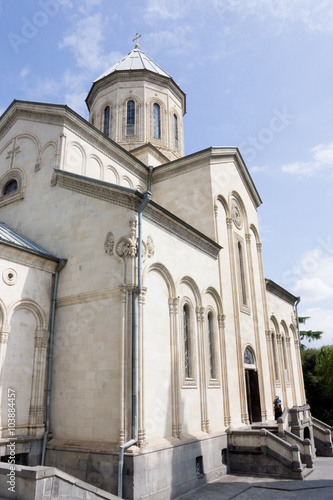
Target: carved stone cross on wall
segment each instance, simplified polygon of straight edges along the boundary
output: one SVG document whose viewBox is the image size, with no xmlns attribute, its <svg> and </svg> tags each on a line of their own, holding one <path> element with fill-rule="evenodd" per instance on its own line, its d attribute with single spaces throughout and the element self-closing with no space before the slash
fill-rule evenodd
<svg viewBox="0 0 333 500">
<path fill-rule="evenodd" d="M 13 142 L 13 149 L 7 152 L 7 154 L 6 159 L 10 159 L 11 160 L 10 164 L 10 168 L 14 167 L 13 166 L 14 161 L 15 157 L 21 150 L 21 149 L 20 145 L 17 145 L 17 139 L 15 138 Z"/>
</svg>

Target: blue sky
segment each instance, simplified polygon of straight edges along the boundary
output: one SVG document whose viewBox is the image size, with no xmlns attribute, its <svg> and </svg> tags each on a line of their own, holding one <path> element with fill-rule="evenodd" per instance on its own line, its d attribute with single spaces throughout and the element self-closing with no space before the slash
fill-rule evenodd
<svg viewBox="0 0 333 500">
<path fill-rule="evenodd" d="M 0 81 L 0 114 L 4 111 L 14 98 L 67 104 L 83 116 L 88 117 L 84 101 L 93 81 L 134 47 L 132 40 L 137 32 L 141 33 L 140 48 L 171 75 L 187 94 L 187 114 L 184 119 L 186 155 L 210 146 L 239 146 L 263 201 L 258 212 L 266 276 L 301 298 L 300 313 L 311 317 L 307 324 L 308 328 L 325 330 L 323 341 L 310 344 L 316 347 L 333 343 L 333 235 L 332 227 L 333 132 L 333 5 L 331 0 L 131 0 L 14 0 L 7 2 L 0 0 L 0 25 L 2 73 Z"/>
</svg>

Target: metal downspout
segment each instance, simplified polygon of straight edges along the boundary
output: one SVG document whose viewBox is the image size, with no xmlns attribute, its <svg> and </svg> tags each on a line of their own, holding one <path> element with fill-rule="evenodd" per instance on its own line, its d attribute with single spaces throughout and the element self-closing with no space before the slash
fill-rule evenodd
<svg viewBox="0 0 333 500">
<path fill-rule="evenodd" d="M 300 333 L 299 320 L 298 311 L 297 307 L 300 302 L 301 298 L 299 297 L 297 297 L 297 298 L 294 305 L 295 309 L 297 324 L 298 338 L 300 342 Z"/>
<path fill-rule="evenodd" d="M 124 455 L 125 450 L 137 443 L 138 425 L 138 340 L 138 296 L 142 289 L 142 214 L 151 198 L 151 194 L 150 190 L 151 184 L 151 176 L 153 167 L 149 167 L 148 184 L 148 190 L 143 193 L 143 199 L 138 209 L 138 247 L 137 286 L 132 293 L 132 439 L 125 443 L 119 447 L 118 474 L 118 497 L 122 498 L 123 490 L 123 477 Z"/>
<path fill-rule="evenodd" d="M 49 345 L 48 366 L 47 391 L 46 389 L 46 419 L 45 430 L 43 440 L 41 463 L 43 467 L 45 460 L 46 448 L 47 440 L 47 436 L 49 432 L 50 424 L 50 400 L 51 382 L 52 368 L 53 346 L 54 328 L 55 312 L 55 308 L 59 276 L 60 272 L 67 263 L 67 259 L 60 259 L 56 270 L 54 282 L 52 299 L 51 308 L 50 331 Z"/>
</svg>

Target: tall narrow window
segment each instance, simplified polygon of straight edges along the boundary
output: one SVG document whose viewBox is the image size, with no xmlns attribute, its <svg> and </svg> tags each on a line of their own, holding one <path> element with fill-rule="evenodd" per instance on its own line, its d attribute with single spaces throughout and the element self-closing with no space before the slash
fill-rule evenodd
<svg viewBox="0 0 333 500">
<path fill-rule="evenodd" d="M 285 380 L 288 381 L 289 381 L 288 365 L 287 360 L 286 345 L 284 336 L 282 336 L 282 348 L 284 364 L 285 376 Z"/>
<path fill-rule="evenodd" d="M 275 380 L 278 381 L 279 379 L 279 371 L 277 358 L 276 343 L 276 338 L 274 332 L 272 332 L 272 343 L 273 359 L 275 376 Z"/>
<path fill-rule="evenodd" d="M 243 255 L 243 251 L 242 246 L 240 242 L 238 242 L 239 265 L 240 269 L 241 291 L 242 293 L 242 301 L 243 305 L 247 304 L 246 288 L 245 281 L 244 266 Z"/>
<path fill-rule="evenodd" d="M 130 136 L 135 134 L 135 103 L 133 100 L 129 100 L 127 104 L 127 110 L 126 135 Z"/>
<path fill-rule="evenodd" d="M 184 344 L 184 356 L 185 372 L 185 376 L 186 378 L 190 378 L 190 349 L 189 328 L 189 310 L 187 305 L 184 305 L 183 310 L 183 322 Z"/>
<path fill-rule="evenodd" d="M 210 376 L 211 380 L 216 378 L 215 368 L 214 357 L 213 336 L 213 318 L 211 313 L 209 313 L 208 316 L 208 336 L 209 352 L 210 372 Z"/>
<path fill-rule="evenodd" d="M 160 116 L 160 107 L 159 105 L 155 103 L 153 106 L 153 135 L 155 139 L 160 139 L 161 135 Z"/>
<path fill-rule="evenodd" d="M 105 133 L 108 137 L 110 134 L 110 106 L 107 106 L 104 111 L 104 135 Z"/>
<path fill-rule="evenodd" d="M 178 136 L 178 120 L 176 115 L 173 115 L 174 133 L 174 145 L 175 149 L 178 149 L 179 145 Z"/>
</svg>

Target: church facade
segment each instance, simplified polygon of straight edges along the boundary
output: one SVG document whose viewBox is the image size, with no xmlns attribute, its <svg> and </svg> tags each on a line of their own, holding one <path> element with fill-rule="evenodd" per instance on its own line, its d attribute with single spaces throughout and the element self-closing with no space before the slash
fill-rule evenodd
<svg viewBox="0 0 333 500">
<path fill-rule="evenodd" d="M 300 407 L 306 404 L 301 366 L 297 322 L 297 298 L 270 280 L 265 279 L 257 214 L 261 199 L 238 149 L 215 146 L 184 157 L 183 115 L 186 111 L 186 96 L 170 76 L 137 47 L 94 82 L 87 98 L 89 122 L 64 105 L 14 101 L 0 118 L 0 210 L 1 282 L 0 286 L 1 378 L 0 454 L 7 458 L 11 433 L 15 430 L 17 458 L 25 465 L 52 465 L 115 494 L 120 482 L 124 498 L 172 498 L 200 484 L 226 473 L 227 430 L 247 427 L 256 422 L 274 422 L 273 399 L 278 393 L 284 408 Z M 15 428 L 8 408 L 9 394 L 15 396 Z"/>
</svg>

